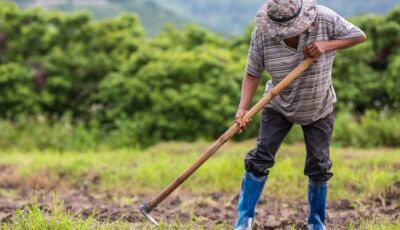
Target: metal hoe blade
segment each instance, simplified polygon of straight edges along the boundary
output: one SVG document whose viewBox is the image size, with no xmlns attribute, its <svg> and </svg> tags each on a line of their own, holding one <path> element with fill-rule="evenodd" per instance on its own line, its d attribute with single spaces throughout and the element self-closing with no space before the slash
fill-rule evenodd
<svg viewBox="0 0 400 230">
<path fill-rule="evenodd" d="M 142 204 L 139 208 L 140 212 L 151 222 L 155 225 L 158 226 L 160 226 L 156 220 L 151 216 L 150 215 L 151 210 L 150 209 L 148 205 L 149 204 Z"/>
</svg>

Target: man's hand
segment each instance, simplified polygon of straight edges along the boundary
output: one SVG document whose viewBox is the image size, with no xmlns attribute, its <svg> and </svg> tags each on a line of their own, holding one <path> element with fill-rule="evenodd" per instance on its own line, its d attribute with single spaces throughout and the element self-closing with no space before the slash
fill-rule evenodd
<svg viewBox="0 0 400 230">
<path fill-rule="evenodd" d="M 240 133 L 245 129 L 246 129 L 252 120 L 252 119 L 243 120 L 244 115 L 248 112 L 248 110 L 242 109 L 239 108 L 236 114 L 235 118 L 235 122 L 240 128 L 239 134 Z"/>
<path fill-rule="evenodd" d="M 322 54 L 326 52 L 342 49 L 349 48 L 355 45 L 363 42 L 367 39 L 365 35 L 361 35 L 353 38 L 338 40 L 317 41 L 312 43 L 311 43 L 306 46 L 303 51 L 306 56 L 309 57 L 313 58 L 317 58 Z"/>
<path fill-rule="evenodd" d="M 326 42 L 324 41 L 319 41 L 308 44 L 303 51 L 306 56 L 312 58 L 317 58 L 325 52 L 327 51 Z"/>
<path fill-rule="evenodd" d="M 248 73 L 247 73 L 243 81 L 241 98 L 235 118 L 235 122 L 240 128 L 240 133 L 248 126 L 252 119 L 244 121 L 243 118 L 244 116 L 247 112 L 247 108 L 249 108 L 250 104 L 260 82 L 260 77 L 254 76 Z"/>
</svg>

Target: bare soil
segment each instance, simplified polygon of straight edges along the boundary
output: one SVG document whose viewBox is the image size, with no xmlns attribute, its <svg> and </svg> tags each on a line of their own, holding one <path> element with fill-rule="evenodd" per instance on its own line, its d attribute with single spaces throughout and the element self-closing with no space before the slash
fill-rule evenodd
<svg viewBox="0 0 400 230">
<path fill-rule="evenodd" d="M 224 224 L 231 225 L 235 218 L 235 209 L 237 198 L 231 194 L 213 193 L 208 195 L 196 196 L 185 194 L 175 195 L 169 198 L 155 210 L 151 213 L 157 220 L 172 221 L 178 220 L 187 224 L 193 216 L 199 222 L 209 227 L 218 224 Z M 136 208 L 142 203 L 148 201 L 149 197 L 132 197 L 132 203 L 128 204 L 124 204 L 120 201 L 121 197 L 115 197 L 111 194 L 100 194 L 92 195 L 85 191 L 74 190 L 70 190 L 59 194 L 57 199 L 63 202 L 65 211 L 70 211 L 77 216 L 86 217 L 94 213 L 96 218 L 101 221 L 124 221 L 132 223 L 133 228 L 146 221 Z M 350 223 L 357 224 L 361 219 L 379 217 L 383 217 L 394 220 L 400 217 L 400 197 L 398 193 L 389 195 L 383 198 L 370 200 L 359 204 L 344 200 L 339 202 L 333 202 L 329 204 L 327 221 L 328 225 L 328 229 L 346 229 Z M 306 221 L 308 209 L 307 204 L 301 201 L 285 201 L 276 199 L 272 197 L 263 197 L 260 202 L 258 208 L 256 225 L 256 229 L 289 229 L 294 225 L 298 229 L 306 229 Z M 11 221 L 14 214 L 17 209 L 23 209 L 31 202 L 30 198 L 0 198 L 0 222 Z M 54 197 L 35 192 L 40 208 L 44 210 L 50 209 L 52 201 L 54 203 Z"/>
<path fill-rule="evenodd" d="M 86 187 L 79 187 L 65 185 L 58 180 L 53 179 L 51 183 L 45 180 L 46 176 L 39 177 L 34 185 L 19 183 L 13 169 L 3 165 L 0 169 L 0 222 L 10 222 L 18 209 L 25 209 L 31 202 L 38 203 L 40 208 L 44 210 L 49 210 L 54 200 L 53 192 L 57 194 L 56 201 L 63 203 L 63 208 L 77 216 L 84 218 L 93 215 L 100 221 L 124 221 L 132 224 L 133 229 L 140 229 L 140 224 L 147 221 L 136 208 L 141 204 L 149 200 L 153 197 L 122 194 L 118 194 L 112 191 L 99 193 L 90 192 Z M 190 222 L 192 218 L 196 218 L 196 222 L 202 223 L 208 229 L 217 224 L 225 224 L 230 227 L 235 219 L 235 212 L 238 195 L 226 193 L 212 193 L 199 196 L 177 192 L 160 205 L 152 214 L 158 220 L 186 223 Z M 328 203 L 327 229 L 346 229 L 351 222 L 356 227 L 360 220 L 381 217 L 391 220 L 400 219 L 400 181 L 391 187 L 381 196 L 358 203 L 347 200 Z M 306 221 L 308 210 L 306 200 L 283 200 L 268 196 L 264 196 L 260 201 L 257 209 L 256 224 L 256 229 L 290 229 L 293 225 L 297 229 L 306 229 Z"/>
</svg>

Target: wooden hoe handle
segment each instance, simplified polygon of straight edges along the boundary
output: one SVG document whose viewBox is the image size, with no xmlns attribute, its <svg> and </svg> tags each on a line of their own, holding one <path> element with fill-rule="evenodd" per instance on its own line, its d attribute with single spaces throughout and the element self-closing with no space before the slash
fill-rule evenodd
<svg viewBox="0 0 400 230">
<path fill-rule="evenodd" d="M 145 205 L 147 214 L 149 213 L 155 208 L 167 197 L 177 188 L 185 181 L 204 163 L 212 156 L 216 153 L 218 149 L 222 146 L 237 133 L 240 131 L 240 127 L 235 123 L 218 139 L 210 146 L 203 153 L 190 167 L 177 178 L 167 187 L 162 191 L 150 202 Z M 246 120 L 252 118 L 266 106 L 274 97 L 282 92 L 286 88 L 306 70 L 314 63 L 315 59 L 311 58 L 307 58 L 298 66 L 294 70 L 278 84 L 273 88 L 271 92 L 266 95 L 255 105 L 246 113 L 243 119 Z"/>
</svg>

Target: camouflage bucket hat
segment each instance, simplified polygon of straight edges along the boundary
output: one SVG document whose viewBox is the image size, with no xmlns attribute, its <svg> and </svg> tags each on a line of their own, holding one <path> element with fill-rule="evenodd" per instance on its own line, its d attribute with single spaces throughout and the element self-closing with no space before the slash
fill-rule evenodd
<svg viewBox="0 0 400 230">
<path fill-rule="evenodd" d="M 267 2 L 263 4 L 257 13 L 256 18 L 256 25 L 257 29 L 264 33 L 269 38 L 275 38 L 279 40 L 293 37 L 298 35 L 305 31 L 314 22 L 317 12 L 316 4 L 315 0 L 267 0 Z"/>
</svg>

